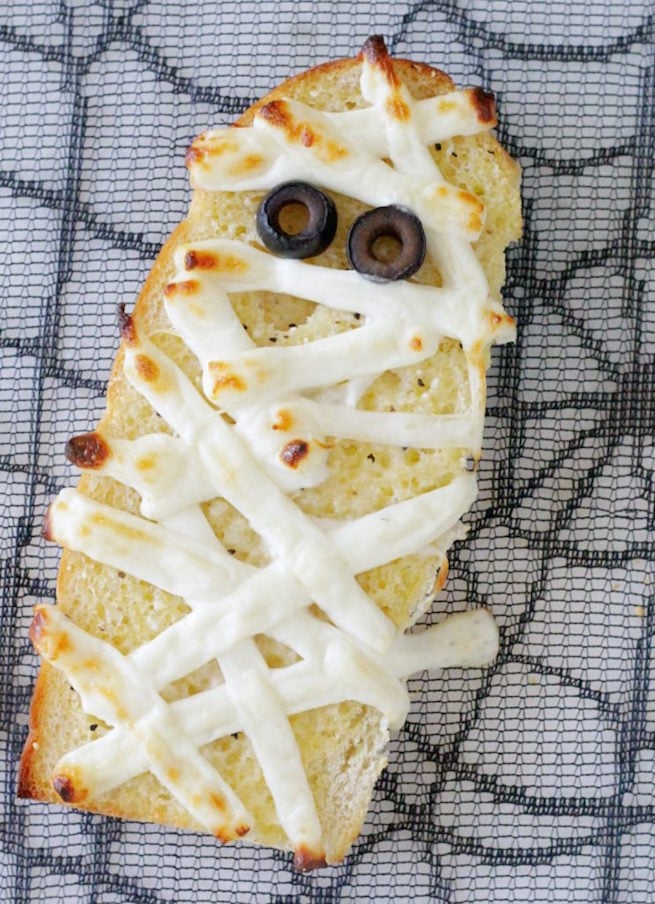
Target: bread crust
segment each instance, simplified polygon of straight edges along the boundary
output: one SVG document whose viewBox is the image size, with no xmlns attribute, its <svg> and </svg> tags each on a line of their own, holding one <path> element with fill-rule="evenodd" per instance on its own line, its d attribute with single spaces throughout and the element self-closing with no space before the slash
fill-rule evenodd
<svg viewBox="0 0 655 904">
<path fill-rule="evenodd" d="M 335 746 L 331 755 L 341 762 L 351 734 L 361 726 L 369 752 L 350 778 L 341 782 L 324 766 L 334 790 L 314 786 L 320 817 L 326 831 L 327 862 L 339 862 L 360 832 L 374 783 L 385 763 L 383 751 L 386 734 L 380 715 L 364 707 L 343 704 L 340 709 L 320 715 L 330 726 L 322 742 Z M 39 673 L 30 710 L 30 732 L 19 764 L 18 796 L 62 804 L 52 785 L 53 767 L 66 750 L 89 739 L 89 718 L 84 715 L 61 673 L 45 662 Z M 198 190 L 194 194 L 187 219 L 180 224 L 162 248 L 135 304 L 134 321 L 148 329 L 162 321 L 162 291 L 174 276 L 173 254 L 180 245 L 215 234 L 220 198 Z M 256 112 L 265 104 L 284 96 L 305 100 L 320 94 L 329 95 L 335 110 L 363 104 L 358 87 L 361 57 L 325 63 L 285 81 L 243 114 L 235 126 L 249 126 Z M 504 245 L 520 236 L 520 213 L 518 197 L 519 168 L 490 134 L 460 140 L 467 148 L 479 149 L 480 160 L 493 153 L 495 179 L 501 182 L 499 192 L 506 197 L 507 210 L 495 222 L 493 209 L 489 209 L 495 232 L 479 255 L 488 274 L 501 270 Z M 161 793 L 152 794 L 154 778 L 136 779 L 112 795 L 99 798 L 89 796 L 75 806 L 110 815 L 189 828 L 198 828 L 178 805 Z M 97 606 L 81 598 L 93 576 L 92 563 L 81 554 L 63 550 L 57 584 L 57 603 L 64 612 L 88 630 L 97 630 L 102 617 Z M 106 412 L 96 429 L 109 436 L 136 434 L 139 429 L 123 414 L 129 406 L 137 404 L 123 374 L 123 347 L 116 355 L 109 382 Z M 395 70 L 417 98 L 448 92 L 455 87 L 446 74 L 425 64 L 404 60 L 393 60 Z M 415 564 L 421 576 L 402 612 L 396 613 L 398 623 L 409 624 L 422 612 L 431 597 L 437 571 L 439 587 L 445 580 L 447 561 L 436 558 Z M 86 472 L 79 480 L 78 490 L 99 500 L 111 498 L 112 504 L 131 510 L 137 505 L 133 492 L 120 490 L 114 482 Z M 270 812 L 253 840 L 285 849 L 289 845 Z M 313 762 L 321 763 L 321 755 L 312 750 L 305 755 Z M 338 809 L 338 798 L 350 797 L 349 807 Z M 216 754 L 221 762 L 230 758 L 228 747 Z M 301 734 L 305 720 L 298 718 L 293 725 Z M 153 416 L 148 415 L 147 431 L 153 428 Z M 335 738 L 331 733 L 334 724 L 342 734 Z M 115 587 L 116 575 L 105 578 Z M 470 180 L 470 173 L 462 175 L 463 184 Z M 489 280 L 499 288 L 498 275 Z"/>
</svg>

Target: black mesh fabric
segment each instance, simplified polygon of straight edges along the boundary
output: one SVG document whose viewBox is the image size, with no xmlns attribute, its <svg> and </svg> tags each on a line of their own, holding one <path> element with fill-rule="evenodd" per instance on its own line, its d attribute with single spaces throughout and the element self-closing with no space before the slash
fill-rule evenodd
<svg viewBox="0 0 655 904">
<path fill-rule="evenodd" d="M 3 758 L 0 842 L 0 900 L 19 902 L 271 902 L 393 901 L 432 902 L 647 902 L 655 899 L 655 693 L 651 644 L 655 619 L 655 339 L 653 170 L 655 135 L 653 13 L 649 2 L 487 0 L 416 2 L 244 2 L 169 0 L 3 0 L 0 30 L 0 192 L 3 227 L 0 390 L 2 606 L 0 628 L 0 750 Z M 490 670 L 426 675 L 412 679 L 413 705 L 407 724 L 395 739 L 361 838 L 343 865 L 305 876 L 292 871 L 288 856 L 247 846 L 221 848 L 210 838 L 16 801 L 15 779 L 37 662 L 26 635 L 34 602 L 53 599 L 58 550 L 39 537 L 44 510 L 56 491 L 74 480 L 61 452 L 67 436 L 90 429 L 103 409 L 106 381 L 117 342 L 115 321 L 118 302 L 132 303 L 164 238 L 184 214 L 189 195 L 183 157 L 191 138 L 209 125 L 225 123 L 286 76 L 328 59 L 353 55 L 371 33 L 383 33 L 392 52 L 443 67 L 460 85 L 481 84 L 496 91 L 501 115 L 500 138 L 524 166 L 525 239 L 509 252 L 506 304 L 519 321 L 518 342 L 494 352 L 480 500 L 467 520 L 472 530 L 453 556 L 450 581 L 430 618 L 471 603 L 491 606 L 502 629 L 502 653 Z"/>
</svg>

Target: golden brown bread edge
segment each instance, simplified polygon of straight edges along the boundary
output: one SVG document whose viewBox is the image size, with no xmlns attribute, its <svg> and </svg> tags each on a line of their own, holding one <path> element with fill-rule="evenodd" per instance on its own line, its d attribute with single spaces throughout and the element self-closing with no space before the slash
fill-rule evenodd
<svg viewBox="0 0 655 904">
<path fill-rule="evenodd" d="M 18 792 L 21 797 L 72 805 L 89 811 L 191 829 L 200 829 L 150 774 L 139 777 L 101 797 L 52 775 L 59 758 L 66 752 L 102 734 L 107 728 L 83 713 L 63 674 L 45 662 L 39 673 L 30 710 L 30 730 L 20 763 Z M 377 775 L 385 765 L 386 730 L 377 711 L 351 702 L 291 717 L 324 832 L 326 861 L 340 862 L 361 830 Z M 57 603 L 78 625 L 114 643 L 123 653 L 150 638 L 185 613 L 184 602 L 75 552 L 63 551 L 57 585 Z M 481 196 L 487 207 L 486 229 L 475 246 L 494 294 L 498 294 L 504 278 L 504 247 L 520 236 L 519 168 L 489 132 L 473 137 L 452 139 L 433 150 L 446 179 Z M 407 462 L 397 451 L 351 443 L 333 468 L 334 492 L 329 513 L 320 491 L 297 500 L 309 513 L 351 518 L 388 502 L 390 484 L 397 499 L 447 482 L 461 465 L 461 456 L 426 454 Z M 165 243 L 135 304 L 134 322 L 154 335 L 167 328 L 162 303 L 163 289 L 174 278 L 173 253 L 179 245 L 220 234 L 252 239 L 256 204 L 262 193 L 207 193 L 196 189 L 187 218 Z M 447 564 L 444 555 L 409 557 L 360 577 L 364 586 L 399 627 L 414 623 L 446 580 Z M 272 800 L 244 735 L 215 742 L 203 751 L 235 789 L 255 817 L 257 826 L 246 840 L 289 850 L 289 843 L 276 820 Z M 277 98 L 291 97 L 328 110 L 351 109 L 364 104 L 359 87 L 361 57 L 327 63 L 289 79 L 248 110 L 235 125 L 249 125 L 260 106 Z M 307 302 L 269 297 L 268 293 L 250 293 L 234 303 L 258 344 L 284 321 L 297 320 L 308 339 L 336 329 L 332 313 L 312 311 Z M 165 428 L 150 407 L 130 386 L 122 375 L 123 351 L 119 348 L 110 377 L 106 412 L 96 429 L 101 435 L 130 438 Z M 446 341 L 424 371 L 441 376 L 439 399 L 430 398 L 431 411 L 444 412 L 466 408 L 466 371 L 458 344 Z M 216 533 L 242 557 L 256 563 L 262 552 L 245 524 L 218 505 L 205 507 Z M 393 68 L 417 99 L 453 91 L 454 85 L 446 74 L 421 63 L 394 59 Z M 138 511 L 138 496 L 111 480 L 87 471 L 77 486 L 86 495 L 132 512 Z M 345 231 L 365 206 L 338 196 L 340 230 L 331 247 L 318 260 L 324 265 L 345 267 Z M 394 398 L 409 406 L 417 395 L 403 378 L 391 373 L 363 401 L 367 407 L 382 406 Z M 161 332 L 161 344 L 198 383 L 197 367 L 175 340 Z M 478 116 L 487 123 L 494 112 L 487 94 L 480 91 Z M 312 851 L 295 851 L 298 868 L 317 866 Z M 372 497 L 361 488 L 348 498 L 341 486 L 361 487 L 362 477 L 377 488 Z M 271 664 L 285 661 L 285 651 L 261 643 Z M 427 267 L 416 276 L 420 282 L 439 277 Z M 363 466 L 379 455 L 374 474 Z M 208 677 L 201 675 L 196 678 L 198 689 Z M 351 468 L 351 481 L 341 478 Z M 192 681 L 181 692 L 196 688 Z"/>
</svg>

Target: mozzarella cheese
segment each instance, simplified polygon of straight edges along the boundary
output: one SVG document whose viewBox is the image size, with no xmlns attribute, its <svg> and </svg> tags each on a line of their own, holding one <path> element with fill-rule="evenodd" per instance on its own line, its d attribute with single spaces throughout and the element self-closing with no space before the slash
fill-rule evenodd
<svg viewBox="0 0 655 904">
<path fill-rule="evenodd" d="M 49 533 L 59 543 L 184 598 L 191 613 L 127 656 L 73 624 L 58 608 L 40 607 L 33 639 L 43 656 L 65 672 L 86 709 L 113 727 L 105 736 L 65 755 L 55 773 L 75 789 L 75 800 L 106 792 L 145 771 L 151 771 L 199 823 L 225 841 L 246 835 L 253 820 L 234 792 L 200 752 L 201 746 L 235 731 L 245 731 L 261 765 L 280 822 L 295 850 L 322 856 L 322 831 L 288 715 L 350 699 L 376 707 L 393 728 L 402 725 L 408 706 L 405 678 L 421 668 L 487 664 L 498 649 L 494 619 L 481 610 L 462 613 L 417 636 L 400 634 L 358 584 L 357 574 L 414 552 L 451 533 L 476 497 L 476 477 L 465 471 L 450 484 L 344 524 L 321 524 L 299 510 L 288 493 L 325 481 L 331 442 L 344 439 L 427 449 L 458 448 L 479 456 L 485 400 L 481 350 L 513 337 L 513 323 L 490 295 L 484 274 L 470 244 L 482 231 L 485 210 L 477 198 L 446 183 L 425 145 L 490 127 L 478 116 L 475 92 L 463 91 L 416 102 L 388 67 L 364 56 L 361 83 L 367 109 L 325 114 L 291 99 L 274 101 L 259 109 L 252 127 L 211 131 L 196 141 L 189 156 L 192 184 L 207 191 L 269 190 L 282 181 L 300 178 L 375 206 L 395 203 L 411 208 L 423 221 L 430 254 L 443 278 L 440 288 L 408 282 L 373 284 L 360 274 L 274 256 L 237 240 L 207 240 L 176 251 L 177 275 L 165 294 L 169 321 L 203 367 L 203 395 L 134 323 L 126 333 L 124 368 L 127 379 L 166 421 L 174 435 L 153 434 L 134 441 L 102 439 L 106 452 L 99 470 L 140 493 L 141 516 L 114 510 L 71 490 L 63 491 L 49 510 Z M 358 410 L 357 401 L 378 374 L 431 358 L 444 337 L 459 340 L 467 357 L 472 400 L 468 414 L 447 416 Z M 257 290 L 294 294 L 319 304 L 361 315 L 358 328 L 300 346 L 257 348 L 243 329 L 230 303 L 230 293 Z M 199 505 L 218 496 L 233 504 L 263 539 L 271 562 L 258 569 L 230 557 L 211 530 Z M 172 682 L 215 660 L 225 682 L 192 697 L 167 704 L 160 692 Z M 299 661 L 284 668 L 269 670 L 253 638 L 265 633 L 296 651 Z M 316 603 L 330 622 L 311 613 Z"/>
</svg>

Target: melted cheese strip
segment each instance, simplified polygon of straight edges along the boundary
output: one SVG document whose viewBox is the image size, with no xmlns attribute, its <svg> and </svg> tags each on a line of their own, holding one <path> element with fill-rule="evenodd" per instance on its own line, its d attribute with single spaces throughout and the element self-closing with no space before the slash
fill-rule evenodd
<svg viewBox="0 0 655 904">
<path fill-rule="evenodd" d="M 233 638 L 219 659 L 230 695 L 242 717 L 240 727 L 250 737 L 274 796 L 284 829 L 297 843 L 316 847 L 320 840 L 320 831 L 313 808 L 309 786 L 303 784 L 303 772 L 297 749 L 286 720 L 287 709 L 276 706 L 278 698 L 266 679 L 267 670 L 257 650 L 249 639 L 234 643 Z M 406 693 L 402 685 L 390 684 L 382 662 L 376 663 L 371 654 L 354 648 L 348 638 L 334 628 L 308 616 L 297 616 L 270 633 L 296 649 L 307 659 L 321 660 L 331 686 L 338 685 L 342 699 L 362 699 L 356 688 L 380 687 L 380 695 L 371 701 L 365 692 L 363 701 L 386 709 L 392 722 L 399 726 L 404 720 L 407 706 Z M 114 515 L 111 509 L 66 490 L 65 497 L 52 507 L 50 520 L 53 531 L 58 531 L 62 504 L 65 512 L 87 508 L 89 516 L 77 526 L 83 551 L 95 550 L 98 540 L 88 523 L 101 531 L 107 530 Z M 139 521 L 133 516 L 119 513 L 122 531 L 136 541 L 145 541 L 146 545 L 161 539 L 162 529 L 151 524 L 142 532 L 129 523 Z M 197 542 L 208 545 L 212 553 L 211 533 L 198 526 L 197 518 L 190 521 L 187 513 L 181 524 L 192 537 L 197 534 Z M 93 777 L 69 760 L 58 763 L 58 776 L 73 774 L 77 783 L 93 781 Z M 154 682 L 165 683 L 154 662 L 146 664 L 133 654 L 131 658 Z M 127 552 L 133 556 L 132 573 L 143 567 L 146 551 L 127 546 Z M 195 651 L 195 665 L 201 664 L 188 620 L 185 620 L 185 643 Z M 186 806 L 202 824 L 208 825 L 203 809 L 194 800 Z M 96 708 L 94 710 L 114 725 L 117 720 L 115 713 Z M 137 746 L 139 735 L 131 730 L 131 739 L 119 738 L 119 743 Z M 399 709 L 388 712 L 388 702 L 396 696 L 400 692 Z M 122 671 L 119 659 L 114 657 L 112 668 L 118 675 Z M 446 487 L 440 495 L 452 494 L 452 487 Z M 70 527 L 70 518 L 64 518 L 64 527 Z M 130 686 L 129 670 L 124 682 Z M 152 643 L 143 648 L 153 651 Z M 175 786 L 176 796 L 181 797 L 179 789 Z M 164 706 L 158 698 L 159 709 Z"/>
<path fill-rule="evenodd" d="M 479 89 L 464 89 L 417 101 L 412 101 L 411 107 L 420 142 L 424 145 L 430 145 L 459 136 L 475 135 L 493 128 L 496 124 L 495 111 L 481 117 Z M 192 178 L 196 176 L 201 166 L 208 167 L 207 159 L 225 153 L 230 159 L 224 163 L 225 174 L 233 188 L 237 185 L 239 177 L 252 166 L 262 165 L 256 158 L 261 152 L 260 143 L 248 129 L 230 127 L 206 131 L 194 141 L 189 159 Z M 377 111 L 370 107 L 356 110 L 322 114 L 338 134 L 347 135 L 350 143 L 356 147 L 366 147 L 374 156 L 385 157 L 388 150 Z M 217 165 L 211 160 L 212 169 Z"/>
<path fill-rule="evenodd" d="M 406 691 L 400 685 L 389 684 L 382 661 L 371 659 L 372 654 L 352 647 L 346 637 L 337 630 L 308 617 L 284 622 L 279 631 L 294 632 L 295 644 L 303 655 L 318 655 L 325 663 L 321 682 L 313 686 L 306 675 L 300 684 L 296 681 L 294 687 L 303 689 L 305 696 L 299 700 L 288 689 L 277 687 L 280 669 L 271 674 L 277 696 L 284 701 L 285 713 L 301 711 L 343 699 L 355 699 L 386 712 L 389 720 L 399 728 L 407 710 Z M 53 505 L 50 515 L 52 535 L 69 547 L 88 553 L 97 551 L 98 538 L 93 532 L 108 530 L 111 538 L 111 518 L 119 517 L 120 529 L 113 532 L 119 535 L 126 530 L 135 542 L 126 546 L 119 541 L 119 559 L 109 553 L 104 560 L 144 579 L 151 577 L 151 569 L 155 569 L 161 553 L 152 542 L 161 539 L 163 529 L 142 521 L 142 528 L 137 528 L 140 519 L 124 513 L 119 513 L 72 491 L 64 491 L 64 498 Z M 139 672 L 150 675 L 151 686 L 158 689 L 225 650 L 233 652 L 244 641 L 230 635 L 224 623 L 214 618 L 193 621 L 187 617 L 126 658 L 134 663 Z M 399 542 L 414 548 L 417 536 L 408 537 L 410 524 L 407 523 L 415 510 L 415 499 L 372 514 L 334 531 L 340 537 L 339 545 L 350 552 L 351 565 L 355 571 L 366 570 L 380 561 L 405 553 Z M 93 763 L 87 769 L 83 752 L 81 762 L 76 755 L 68 755 L 57 766 L 58 776 L 74 776 L 76 784 L 103 788 L 104 792 L 127 780 L 118 754 L 129 752 L 134 775 L 143 770 L 144 759 L 134 759 L 138 738 L 119 732 L 113 742 L 106 738 L 105 743 L 115 745 L 117 757 L 104 760 L 104 782 L 99 782 Z M 472 501 L 476 486 L 471 475 L 464 475 L 455 483 L 419 498 L 431 502 L 435 516 L 438 510 L 441 520 L 429 518 L 419 520 L 419 542 L 435 533 L 444 533 L 444 510 L 449 510 L 452 524 Z M 298 822 L 290 822 L 282 817 L 291 838 L 315 839 L 310 809 L 298 806 L 298 799 L 303 797 L 295 769 L 270 779 L 273 787 L 284 791 L 282 801 L 297 800 L 293 812 L 302 814 Z M 270 732 L 273 699 L 263 687 L 261 695 L 250 694 L 250 703 L 257 699 L 259 707 L 253 711 L 268 718 L 252 718 L 229 730 L 246 730 L 252 739 L 259 724 Z M 437 629 L 422 641 L 422 662 L 429 661 L 435 668 L 452 658 L 452 643 L 435 643 Z M 215 733 L 194 739 L 198 745 L 223 735 L 218 714 L 220 701 L 214 701 L 215 709 L 210 710 Z M 269 776 L 274 775 L 280 756 L 272 756 L 270 736 L 264 749 L 259 749 Z M 284 593 L 273 572 L 277 566 L 270 566 L 268 574 L 258 573 L 257 578 L 265 574 L 264 586 L 268 594 Z M 201 550 L 206 545 L 210 556 L 208 578 L 212 579 L 216 559 L 212 543 L 207 543 L 201 533 L 196 541 Z M 263 611 L 241 634 L 246 637 L 266 626 Z M 209 628 L 214 628 L 212 649 L 203 654 L 199 650 L 201 642 L 206 642 Z M 190 534 L 198 534 L 197 529 L 188 523 L 188 514 L 185 515 L 187 533 L 181 536 L 188 547 Z M 182 646 L 192 653 L 188 663 L 180 662 L 179 651 Z M 233 603 L 223 608 L 228 615 L 243 611 Z M 329 642 L 318 649 L 314 638 L 329 635 Z M 258 588 L 254 598 L 263 609 L 266 598 Z M 282 759 L 285 764 L 294 763 L 288 747 Z M 391 661 L 403 655 L 403 648 L 391 653 Z M 190 804 L 188 808 L 201 823 L 203 818 Z M 466 664 L 466 651 L 454 661 Z M 399 692 L 402 695 L 390 710 L 389 704 Z M 205 605 L 198 612 L 204 616 L 212 607 Z M 243 675 L 243 664 L 239 663 L 234 674 Z M 367 547 L 362 548 L 361 537 L 369 538 Z M 196 559 L 193 567 L 202 572 L 202 566 Z M 170 584 L 164 586 L 173 593 L 178 588 Z M 153 580 L 157 587 L 164 583 L 161 578 Z M 279 739 L 284 734 L 279 729 L 273 737 Z M 443 635 L 448 621 L 437 630 Z M 282 802 L 281 814 L 290 812 Z M 280 621 L 279 614 L 273 613 L 273 621 Z M 225 670 L 225 657 L 218 660 Z M 201 588 L 205 586 L 203 576 L 199 578 Z M 183 729 L 186 735 L 190 730 L 185 723 Z M 453 502 L 460 506 L 452 513 Z M 235 562 L 246 572 L 253 571 Z M 119 661 L 113 667 L 120 672 Z M 62 537 L 60 527 L 68 532 Z M 407 660 L 406 652 L 400 674 Z M 287 600 L 292 587 L 284 595 Z M 78 518 L 71 520 L 71 511 Z M 270 618 L 270 606 L 266 606 Z"/>
<path fill-rule="evenodd" d="M 455 137 L 476 135 L 491 130 L 497 123 L 494 110 L 482 111 L 480 105 L 481 101 L 490 104 L 490 96 L 484 96 L 480 89 L 464 89 L 417 101 L 410 98 L 407 107 L 413 117 L 413 129 L 421 145 L 433 145 Z M 350 142 L 357 146 L 364 146 L 379 157 L 384 157 L 389 153 L 384 131 L 380 129 L 380 116 L 373 107 L 355 110 L 324 114 L 339 133 L 347 135 Z M 369 77 L 371 67 L 367 67 L 365 75 Z M 384 122 L 390 117 L 384 116 Z"/>
<path fill-rule="evenodd" d="M 498 339 L 497 330 L 484 318 L 473 317 L 467 307 L 467 294 L 457 287 L 447 288 L 402 281 L 381 284 L 370 281 L 354 270 L 339 270 L 297 260 L 278 258 L 235 240 L 211 239 L 181 247 L 175 255 L 178 272 L 175 282 L 167 287 L 167 311 L 177 298 L 176 325 L 183 333 L 185 321 L 192 324 L 198 319 L 203 320 L 205 336 L 196 338 L 204 343 L 206 357 L 211 358 L 211 344 L 207 335 L 208 319 L 219 343 L 229 350 L 253 348 L 253 344 L 233 314 L 228 313 L 225 293 L 263 290 L 295 295 L 336 310 L 361 313 L 373 322 L 382 321 L 397 325 L 420 325 L 461 341 Z M 502 312 L 502 306 L 488 299 L 485 292 L 483 300 L 493 312 Z M 210 288 L 209 296 L 203 294 L 204 285 Z M 202 258 L 202 270 L 194 261 Z M 239 328 L 235 342 L 236 322 Z"/>
<path fill-rule="evenodd" d="M 384 116 L 382 120 L 390 157 L 395 167 L 401 172 L 411 173 L 427 180 L 434 178 L 434 173 L 438 168 L 418 134 L 412 116 L 412 102 L 408 90 L 401 84 L 392 84 L 378 67 L 364 66 L 361 83 L 362 93 L 381 114 L 390 103 L 401 103 L 410 113 L 402 119 Z M 488 293 L 488 286 L 482 267 L 469 243 L 461 237 L 434 227 L 434 222 L 428 221 L 425 225 L 429 251 L 438 266 L 445 287 L 457 286 L 466 291 L 465 309 L 472 322 L 483 322 Z M 479 337 L 474 330 L 461 340 L 467 359 L 472 411 L 476 413 L 482 430 L 486 402 L 485 367 L 482 357 Z M 500 324 L 507 325 L 507 316 L 496 310 L 495 314 Z M 508 326 L 507 335 L 513 339 L 513 324 Z"/>
<path fill-rule="evenodd" d="M 473 319 L 459 292 L 401 282 L 385 287 L 385 293 L 356 273 L 312 266 L 300 261 L 281 260 L 232 240 L 211 240 L 178 249 L 175 259 L 180 272 L 167 290 L 166 309 L 172 323 L 202 364 L 204 392 L 236 420 L 236 428 L 277 484 L 287 491 L 320 484 L 327 475 L 326 435 L 394 444 L 399 430 L 417 448 L 441 448 L 459 444 L 471 454 L 479 454 L 483 417 L 460 419 L 455 436 L 447 430 L 455 426 L 452 420 L 397 414 L 360 412 L 313 403 L 296 396 L 285 399 L 285 418 L 269 419 L 265 403 L 295 390 L 322 387 L 343 378 L 370 378 L 372 368 L 375 374 L 431 357 L 442 334 L 472 343 L 501 339 L 499 304 L 488 302 L 484 317 L 477 310 Z M 289 348 L 256 348 L 237 321 L 224 288 L 236 291 L 257 291 L 268 287 L 282 293 L 297 293 L 317 303 L 366 314 L 366 323 L 353 332 Z M 301 464 L 291 469 L 283 464 L 284 437 L 278 431 L 283 419 L 294 423 L 293 437 L 307 444 Z M 227 351 L 233 341 L 240 353 L 236 358 Z M 405 335 L 398 332 L 398 324 L 405 324 Z"/>
<path fill-rule="evenodd" d="M 189 459 L 188 448 L 181 439 L 163 434 L 150 434 L 135 440 L 112 439 L 110 444 L 104 437 L 103 441 L 110 452 L 109 456 L 97 470 L 136 490 L 141 498 L 140 510 L 144 517 L 156 521 L 161 521 L 170 517 L 180 510 L 213 499 L 215 495 L 211 480 L 205 469 Z"/>
<path fill-rule="evenodd" d="M 213 132 L 210 148 L 205 142 L 194 145 L 195 155 L 191 154 L 190 174 L 193 186 L 208 190 L 267 190 L 291 178 L 313 182 L 333 191 L 348 195 L 374 207 L 395 204 L 410 207 L 424 223 L 441 232 L 453 230 L 468 240 L 477 240 L 484 225 L 484 207 L 475 196 L 447 184 L 435 166 L 428 182 L 419 175 L 399 171 L 347 138 L 325 114 L 294 100 L 278 100 L 266 105 L 256 114 L 250 135 L 246 129 Z M 257 168 L 245 165 L 253 156 L 259 159 Z M 239 170 L 247 173 L 239 178 Z"/>
<path fill-rule="evenodd" d="M 197 610 L 130 654 L 138 667 L 150 674 L 158 690 L 214 658 L 236 642 L 265 631 L 311 602 L 311 596 L 277 561 L 258 571 L 224 553 L 219 560 L 231 564 L 231 572 L 216 573 L 217 552 L 193 539 L 100 504 L 72 490 L 64 490 L 50 508 L 49 521 L 51 536 L 61 544 L 181 597 Z M 449 485 L 373 513 L 334 529 L 332 539 L 355 575 L 418 550 L 453 527 L 475 499 L 475 480 L 471 474 L 465 474 Z M 163 570 L 161 562 L 175 546 L 175 568 Z M 185 578 L 192 568 L 195 585 L 191 586 Z M 212 605 L 200 605 L 212 598 L 208 589 L 214 585 Z M 216 586 L 228 592 L 221 598 L 217 595 Z M 130 536 L 130 542 L 124 543 L 123 535 Z"/>
<path fill-rule="evenodd" d="M 388 66 L 363 59 L 362 92 L 370 108 L 339 114 L 323 114 L 295 101 L 274 101 L 261 108 L 251 128 L 210 132 L 195 143 L 189 157 L 192 182 L 207 190 L 267 189 L 287 179 L 303 179 L 378 206 L 395 202 L 412 208 L 423 220 L 430 252 L 442 275 L 442 288 L 404 282 L 379 286 L 356 274 L 278 258 L 238 242 L 217 239 L 193 244 L 176 252 L 176 277 L 165 293 L 169 320 L 202 365 L 204 399 L 178 367 L 132 324 L 126 334 L 124 368 L 127 378 L 177 434 L 102 442 L 109 453 L 98 469 L 140 492 L 142 517 L 116 511 L 72 491 L 63 492 L 50 510 L 49 533 L 62 544 L 182 597 L 193 611 L 126 657 L 74 625 L 57 610 L 40 610 L 35 640 L 43 655 L 64 670 L 82 697 L 83 707 L 116 728 L 101 739 L 66 755 L 57 767 L 79 793 L 101 794 L 147 769 L 152 771 L 197 820 L 225 840 L 245 834 L 252 821 L 237 797 L 199 752 L 200 747 L 235 730 L 247 733 L 273 797 L 278 819 L 295 850 L 322 856 L 321 828 L 288 715 L 350 699 L 377 708 L 393 726 L 402 724 L 408 703 L 403 679 L 417 668 L 484 664 L 494 657 L 499 639 L 492 619 L 484 612 L 462 613 L 419 635 L 401 636 L 356 583 L 355 575 L 425 548 L 450 533 L 476 496 L 475 478 L 465 473 L 448 485 L 342 525 L 320 525 L 292 504 L 285 491 L 322 482 L 326 473 L 326 437 L 479 453 L 484 405 L 483 351 L 493 342 L 511 340 L 514 331 L 500 304 L 488 296 L 487 280 L 468 241 L 480 235 L 485 209 L 475 197 L 446 183 L 424 144 L 460 134 L 474 134 L 494 124 L 488 98 L 473 90 L 415 102 Z M 356 402 L 378 374 L 432 357 L 444 335 L 460 341 L 468 358 L 471 411 L 447 417 L 356 410 Z M 300 346 L 256 348 L 230 306 L 229 293 L 260 290 L 289 294 L 366 317 L 356 329 Z M 271 563 L 259 570 L 233 559 L 215 538 L 198 505 L 220 495 L 245 515 L 268 549 Z M 220 664 L 225 684 L 168 705 L 159 694 L 168 685 L 214 659 Z M 303 660 L 285 668 L 269 670 L 252 637 L 263 632 L 293 648 Z M 290 469 L 282 453 L 290 439 L 304 449 L 306 460 Z M 332 624 L 312 616 L 308 604 L 317 602 Z"/>
<path fill-rule="evenodd" d="M 382 356 L 391 369 L 421 362 L 433 356 L 438 347 L 439 335 L 426 330 L 418 338 L 412 331 L 394 330 L 392 325 L 381 324 L 342 333 L 301 346 L 291 346 L 279 348 L 264 347 L 227 360 L 211 362 L 205 385 L 205 392 L 210 399 L 227 410 L 258 400 L 278 398 L 283 394 L 299 390 L 317 388 L 369 372 L 370 362 Z"/>
<path fill-rule="evenodd" d="M 133 736 L 138 739 L 149 768 L 166 788 L 213 834 L 226 840 L 245 835 L 252 823 L 252 819 L 232 790 L 219 774 L 180 731 L 172 711 L 155 692 L 144 674 L 131 666 L 127 659 L 110 645 L 82 631 L 56 607 L 42 607 L 37 610 L 39 633 L 35 632 L 36 647 L 43 657 L 64 671 L 67 677 L 80 696 L 84 710 L 95 714 L 110 724 L 127 723 Z M 84 796 L 78 786 L 77 797 Z"/>
<path fill-rule="evenodd" d="M 214 601 L 217 587 L 234 585 L 253 569 L 231 556 L 221 548 L 217 549 L 184 533 L 158 525 L 92 500 L 72 489 L 63 490 L 49 508 L 49 535 L 62 546 L 81 552 L 95 560 L 132 574 L 137 578 L 178 596 L 184 596 L 198 603 Z"/>
<path fill-rule="evenodd" d="M 397 677 L 406 678 L 424 669 L 473 668 L 489 665 L 495 659 L 498 649 L 498 628 L 487 610 L 479 609 L 458 613 L 419 634 L 398 636 L 385 659 Z M 98 794 L 104 794 L 147 770 L 148 764 L 137 740 L 122 728 L 114 731 L 66 755 L 58 764 L 58 771 L 76 775 L 84 786 L 94 788 Z M 342 675 L 324 676 L 308 662 L 301 662 L 271 671 L 270 680 L 288 715 L 352 699 L 380 709 L 386 702 L 359 680 L 355 687 L 347 686 Z M 225 684 L 172 703 L 171 707 L 181 731 L 199 747 L 243 729 L 237 708 L 228 694 Z"/>
<path fill-rule="evenodd" d="M 297 848 L 305 848 L 315 851 L 321 849 L 321 829 L 313 799 L 300 754 L 283 702 L 276 694 L 266 663 L 253 640 L 248 637 L 225 651 L 217 660 L 225 682 L 225 687 L 240 717 L 242 730 L 246 733 L 261 764 L 265 779 L 271 791 L 282 827 Z M 206 539 L 222 553 L 223 550 L 200 509 L 191 509 L 176 516 L 178 525 L 200 540 Z"/>
<path fill-rule="evenodd" d="M 125 374 L 131 383 L 195 450 L 211 479 L 217 496 L 222 496 L 246 516 L 255 530 L 263 537 L 271 554 L 306 586 L 313 598 L 339 627 L 382 650 L 390 645 L 394 632 L 393 626 L 356 583 L 350 570 L 321 530 L 288 499 L 258 466 L 234 431 L 203 402 L 190 382 L 175 365 L 148 340 L 140 337 L 139 342 L 125 348 Z M 156 379 L 151 379 L 154 364 Z"/>
</svg>

